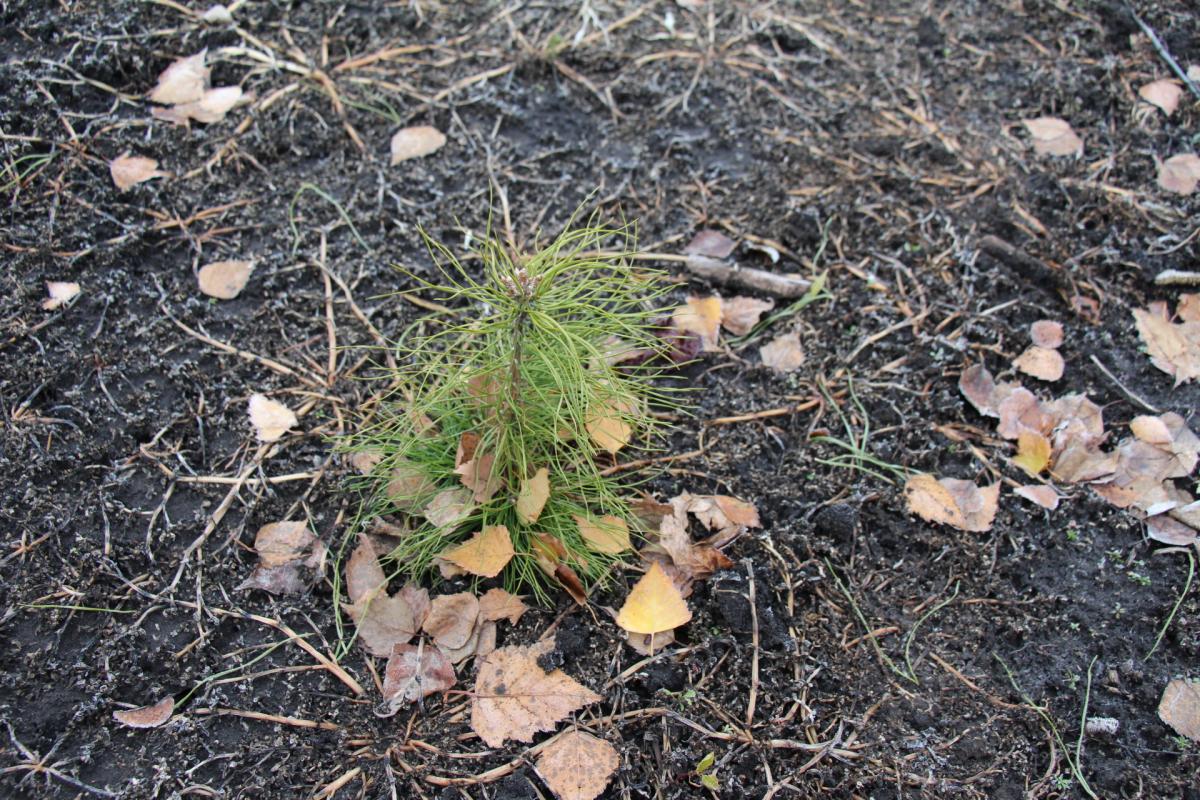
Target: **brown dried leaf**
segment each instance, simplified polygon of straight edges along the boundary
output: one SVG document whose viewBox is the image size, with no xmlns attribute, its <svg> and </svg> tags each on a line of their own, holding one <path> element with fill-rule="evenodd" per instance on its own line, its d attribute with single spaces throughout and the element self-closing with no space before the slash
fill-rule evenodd
<svg viewBox="0 0 1200 800">
<path fill-rule="evenodd" d="M 1181 321 L 1188 322 L 1200 322 L 1200 294 L 1192 293 L 1181 295 L 1176 308 L 1176 314 Z"/>
<path fill-rule="evenodd" d="M 1055 455 L 1051 469 L 1051 474 L 1056 480 L 1068 483 L 1075 483 L 1095 481 L 1111 475 L 1116 471 L 1118 461 L 1117 454 L 1101 452 L 1095 445 L 1073 439 L 1068 441 L 1063 449 Z"/>
<path fill-rule="evenodd" d="M 110 174 L 114 184 L 120 191 L 124 191 L 139 183 L 160 177 L 169 177 L 170 173 L 158 169 L 158 162 L 150 158 L 123 154 L 109 162 Z"/>
<path fill-rule="evenodd" d="M 1033 323 L 1030 330 L 1032 343 L 1036 346 L 1051 349 L 1057 349 L 1062 345 L 1064 337 L 1063 327 L 1060 323 L 1049 320 L 1040 320 Z"/>
<path fill-rule="evenodd" d="M 412 583 L 408 583 L 397 592 L 396 596 L 404 601 L 408 606 L 411 612 L 415 629 L 419 631 L 431 608 L 431 602 L 427 589 Z"/>
<path fill-rule="evenodd" d="M 686 511 L 694 515 L 710 531 L 716 531 L 716 538 L 721 544 L 709 543 L 719 547 L 731 541 L 748 528 L 759 528 L 761 524 L 756 505 L 731 496 L 718 495 L 714 496 L 697 496 L 686 494 L 679 496 L 685 500 Z"/>
<path fill-rule="evenodd" d="M 1176 386 L 1200 377 L 1200 322 L 1172 323 L 1163 316 L 1146 310 L 1135 309 L 1133 312 L 1139 333 L 1155 366 L 1162 371 L 1175 377 Z"/>
<path fill-rule="evenodd" d="M 687 495 L 672 499 L 672 513 L 663 517 L 659 528 L 657 546 L 667 553 L 671 560 L 687 583 L 705 578 L 718 570 L 730 568 L 733 564 L 725 555 L 711 545 L 699 544 L 693 541 L 688 531 L 686 512 L 689 501 Z"/>
<path fill-rule="evenodd" d="M 1074 131 L 1068 122 L 1060 118 L 1052 117 L 1041 117 L 1033 119 L 1021 120 L 1030 134 L 1035 152 L 1040 155 L 1068 156 L 1081 154 L 1083 149 L 1083 141 Z"/>
<path fill-rule="evenodd" d="M 198 275 L 199 291 L 208 296 L 220 299 L 232 299 L 237 297 L 246 285 L 254 266 L 253 261 L 239 260 L 211 262 L 200 269 Z"/>
<path fill-rule="evenodd" d="M 1054 511 L 1059 505 L 1060 497 L 1057 492 L 1052 486 L 1044 485 L 1024 485 L 1016 488 L 1014 493 L 1048 510 Z"/>
<path fill-rule="evenodd" d="M 425 508 L 423 514 L 430 523 L 438 527 L 455 527 L 470 516 L 475 507 L 470 490 L 459 487 L 454 487 L 441 491 L 431 499 Z"/>
<path fill-rule="evenodd" d="M 1164 691 L 1157 710 L 1160 719 L 1181 735 L 1200 743 L 1200 681 L 1175 679 L 1169 682 Z"/>
<path fill-rule="evenodd" d="M 739 296 L 727 299 L 722 299 L 722 316 L 721 325 L 728 331 L 736 336 L 743 336 L 749 333 L 759 321 L 762 314 L 773 309 L 775 305 L 773 300 L 763 300 L 751 297 Z"/>
<path fill-rule="evenodd" d="M 263 566 L 274 567 L 305 557 L 317 540 L 305 521 L 282 521 L 263 525 L 257 532 L 254 544 L 254 548 Z"/>
<path fill-rule="evenodd" d="M 616 751 L 608 742 L 577 730 L 565 733 L 548 744 L 539 755 L 536 769 L 539 775 L 560 800 L 594 800 L 603 793 L 619 764 L 619 758 Z"/>
<path fill-rule="evenodd" d="M 455 665 L 460 664 L 477 654 L 484 625 L 493 623 L 486 623 L 478 616 L 466 640 L 461 646 L 454 648 L 439 645 L 444 651 L 448 659 Z"/>
<path fill-rule="evenodd" d="M 520 521 L 527 525 L 537 521 L 549 497 L 550 487 L 547 467 L 542 467 L 530 478 L 524 479 L 515 506 L 515 510 Z"/>
<path fill-rule="evenodd" d="M 385 487 L 385 494 L 391 503 L 402 510 L 413 511 L 428 501 L 430 495 L 437 490 L 437 486 L 425 473 L 421 468 L 414 463 L 402 460 L 398 462 L 391 472 L 389 480 Z"/>
<path fill-rule="evenodd" d="M 462 648 L 467 643 L 476 626 L 480 611 L 479 600 L 469 591 L 451 595 L 441 595 L 433 598 L 429 612 L 421 627 L 440 645 L 448 649 Z"/>
<path fill-rule="evenodd" d="M 999 418 L 999 412 L 996 407 L 999 401 L 995 398 L 997 387 L 991 374 L 982 364 L 976 364 L 967 368 L 961 373 L 959 381 L 959 389 L 964 396 L 981 415 L 995 418 Z"/>
<path fill-rule="evenodd" d="M 1030 432 L 1047 435 L 1054 426 L 1055 420 L 1048 411 L 1032 393 L 1021 387 L 1013 388 L 998 406 L 999 420 L 997 431 L 1004 439 L 1017 440 L 1022 432 Z"/>
<path fill-rule="evenodd" d="M 1019 435 L 1018 442 L 1018 453 L 1011 461 L 1034 478 L 1049 466 L 1051 452 L 1051 442 L 1045 437 L 1038 433 L 1024 432 Z"/>
<path fill-rule="evenodd" d="M 390 140 L 391 162 L 393 166 L 403 161 L 429 155 L 441 149 L 446 143 L 447 139 L 445 135 L 436 128 L 429 126 L 414 126 L 401 129 Z"/>
<path fill-rule="evenodd" d="M 497 587 L 491 589 L 482 596 L 479 601 L 479 612 L 482 619 L 486 621 L 495 621 L 501 619 L 507 619 L 510 624 L 516 624 L 528 608 L 520 596 L 514 595 L 501 588 Z"/>
<path fill-rule="evenodd" d="M 383 460 L 383 454 L 380 450 L 370 449 L 351 453 L 348 460 L 351 467 L 360 474 L 368 474 Z"/>
<path fill-rule="evenodd" d="M 189 119 L 205 124 L 210 124 L 222 121 L 228 112 L 244 100 L 244 91 L 238 86 L 230 86 L 210 89 L 204 92 L 203 96 L 194 102 L 175 105 L 171 110 L 172 114 L 168 121 L 175 121 L 174 117 L 182 118 L 185 122 Z"/>
<path fill-rule="evenodd" d="M 488 578 L 497 576 L 515 555 L 510 533 L 505 525 L 485 526 L 466 542 L 441 554 L 442 558 L 458 566 L 470 574 Z"/>
<path fill-rule="evenodd" d="M 572 515 L 578 527 L 581 536 L 589 548 L 595 552 L 610 554 L 618 554 L 631 549 L 629 529 L 624 520 L 612 515 L 606 515 L 597 520 L 589 519 L 580 515 Z"/>
<path fill-rule="evenodd" d="M 382 691 L 384 710 L 376 712 L 378 716 L 392 716 L 402 707 L 439 692 L 447 691 L 454 686 L 456 679 L 453 667 L 446 655 L 437 646 L 423 642 L 416 644 L 398 644 L 394 645 L 385 669 Z"/>
<path fill-rule="evenodd" d="M 1195 529 L 1165 514 L 1151 516 L 1146 519 L 1146 531 L 1149 538 L 1173 546 L 1190 546 L 1200 541 Z"/>
<path fill-rule="evenodd" d="M 793 332 L 777 337 L 759 349 L 759 353 L 763 365 L 780 372 L 790 372 L 799 368 L 805 362 L 805 355 L 798 332 Z"/>
<path fill-rule="evenodd" d="M 722 320 L 722 302 L 719 296 L 714 295 L 704 298 L 688 297 L 685 305 L 678 308 L 672 316 L 672 323 L 675 329 L 696 334 L 700 338 L 704 352 L 714 351 L 718 349 L 719 328 Z"/>
<path fill-rule="evenodd" d="M 1167 79 L 1160 79 L 1139 87 L 1138 94 L 1141 99 L 1157 107 L 1169 116 L 1177 109 L 1182 95 L 1182 89 L 1175 81 Z"/>
<path fill-rule="evenodd" d="M 113 712 L 113 717 L 119 722 L 129 727 L 138 728 L 151 728 L 158 727 L 166 723 L 172 716 L 175 704 L 174 698 L 169 695 L 153 705 Z"/>
<path fill-rule="evenodd" d="M 1099 445 L 1105 438 L 1102 409 L 1084 395 L 1073 393 L 1041 406 L 1054 421 L 1053 438 L 1055 450 L 1062 450 L 1072 442 L 1088 447 Z"/>
<path fill-rule="evenodd" d="M 408 642 L 420 627 L 402 592 L 393 597 L 386 593 L 387 579 L 369 540 L 364 537 L 349 558 L 345 570 L 347 591 L 350 601 L 347 611 L 358 627 L 358 639 L 370 654 L 388 658 L 395 644 Z"/>
<path fill-rule="evenodd" d="M 970 481 L 947 478 L 939 480 L 928 474 L 918 474 L 908 479 L 905 489 L 909 510 L 928 521 L 943 523 L 964 531 L 981 532 L 989 530 L 998 506 L 1000 484 L 996 483 L 982 489 Z"/>
<path fill-rule="evenodd" d="M 1200 157 L 1192 153 L 1174 155 L 1166 160 L 1159 166 L 1157 181 L 1160 188 L 1182 195 L 1188 195 L 1193 193 L 1200 182 Z"/>
<path fill-rule="evenodd" d="M 202 98 L 209 81 L 210 71 L 205 64 L 207 48 L 194 55 L 178 59 L 170 65 L 160 74 L 157 84 L 147 97 L 150 101 L 167 105 L 183 104 L 197 101 Z"/>
<path fill-rule="evenodd" d="M 699 255 L 717 259 L 723 259 L 729 256 L 736 247 L 736 242 L 720 232 L 712 229 L 702 229 L 696 233 L 689 243 L 684 247 L 682 252 L 686 255 Z"/>
<path fill-rule="evenodd" d="M 290 429 L 299 425 L 297 417 L 288 407 L 261 394 L 255 393 L 250 398 L 248 408 L 251 423 L 255 429 L 258 440 L 265 443 L 277 441 Z"/>
<path fill-rule="evenodd" d="M 473 432 L 468 431 L 461 435 L 457 453 L 455 473 L 459 475 L 461 483 L 470 490 L 476 503 L 485 503 L 498 491 L 500 484 L 500 473 L 493 474 L 494 454 L 483 454 L 477 451 L 481 438 Z"/>
<path fill-rule="evenodd" d="M 471 727 L 489 747 L 500 747 L 507 739 L 529 743 L 537 732 L 552 730 L 560 720 L 589 704 L 600 701 L 602 697 L 579 684 L 560 670 L 547 673 L 537 663 L 539 657 L 553 651 L 554 641 L 549 639 L 531 646 L 499 648 L 482 660 L 472 698 Z"/>
<path fill-rule="evenodd" d="M 45 310 L 54 310 L 69 302 L 81 293 L 81 285 L 74 282 L 64 282 L 46 281 L 48 296 L 40 305 Z"/>
<path fill-rule="evenodd" d="M 692 615 L 680 591 L 671 580 L 657 561 L 652 561 L 649 568 L 633 588 L 615 619 L 618 626 L 633 633 L 651 634 L 674 629 L 690 621 Z"/>
<path fill-rule="evenodd" d="M 1065 362 L 1062 356 L 1057 350 L 1036 346 L 1030 347 L 1013 362 L 1013 366 L 1021 372 L 1044 381 L 1053 382 L 1061 378 L 1065 369 Z"/>
</svg>

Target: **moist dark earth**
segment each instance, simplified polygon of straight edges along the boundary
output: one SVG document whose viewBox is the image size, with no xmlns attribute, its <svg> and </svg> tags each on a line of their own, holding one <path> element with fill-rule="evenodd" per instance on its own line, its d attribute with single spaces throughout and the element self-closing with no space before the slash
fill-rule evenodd
<svg viewBox="0 0 1200 800">
<path fill-rule="evenodd" d="M 1180 293 L 1152 282 L 1160 270 L 1196 268 L 1200 199 L 1159 189 L 1155 161 L 1196 149 L 1200 105 L 1188 93 L 1170 118 L 1137 100 L 1136 87 L 1172 73 L 1123 2 L 478 3 L 253 1 L 234 7 L 231 22 L 204 23 L 202 2 L 0 3 L 4 195 L 0 392 L 2 796 L 40 798 L 542 798 L 551 796 L 522 743 L 489 750 L 470 730 L 467 693 L 434 698 L 382 720 L 371 669 L 357 646 L 341 654 L 330 572 L 307 593 L 283 597 L 237 588 L 254 568 L 253 533 L 266 522 L 303 518 L 336 554 L 357 504 L 334 446 L 373 394 L 376 333 L 389 341 L 429 310 L 392 294 L 433 273 L 418 228 L 459 252 L 488 226 L 523 251 L 554 237 L 577 209 L 635 223 L 643 251 L 677 255 L 699 229 L 718 229 L 739 243 L 740 265 L 827 279 L 827 295 L 768 332 L 799 331 L 807 360 L 788 375 L 762 366 L 756 345 L 725 347 L 680 370 L 694 405 L 663 446 L 681 458 L 649 483 L 660 499 L 685 492 L 733 494 L 757 504 L 763 524 L 727 549 L 735 567 L 698 584 L 676 643 L 646 660 L 626 646 L 611 619 L 561 598 L 500 632 L 500 644 L 530 644 L 555 626 L 558 664 L 605 699 L 566 721 L 613 744 L 621 762 L 603 798 L 1200 797 L 1200 745 L 1177 736 L 1155 713 L 1168 680 L 1200 677 L 1200 606 L 1184 552 L 1148 541 L 1141 522 L 1078 486 L 1054 513 L 1013 496 L 1012 448 L 958 393 L 958 374 L 976 362 L 1005 378 L 1039 318 L 1064 324 L 1066 375 L 1055 384 L 1023 379 L 1043 399 L 1081 391 L 1100 404 L 1115 436 L 1148 404 L 1193 419 L 1200 392 L 1151 367 L 1130 312 Z M 847 424 L 873 457 L 906 470 L 1005 485 L 992 529 L 973 534 L 913 517 L 894 476 L 829 463 L 845 453 L 814 435 L 844 435 Z M 182 128 L 152 117 L 146 95 L 171 61 L 207 49 L 214 86 L 239 85 L 254 97 L 221 121 Z M 1136 11 L 1183 68 L 1200 62 L 1200 21 L 1188 2 L 1137 3 Z M 259 391 L 300 412 L 300 426 L 264 455 L 247 420 L 247 399 Z M 1085 140 L 1082 157 L 1035 156 L 1020 119 L 1064 117 Z M 197 290 L 197 268 L 220 259 L 253 259 L 256 270 L 236 300 L 213 300 Z M 436 154 L 389 165 L 389 137 L 408 125 L 434 125 L 449 139 Z M 118 191 L 107 162 L 126 153 L 154 158 L 169 175 Z M 128 729 L 112 713 L 172 695 L 177 715 L 162 728 Z M 277 624 L 332 657 L 366 689 L 359 698 Z M 689 277 L 679 260 L 649 260 L 680 281 L 672 300 L 716 289 Z M 78 281 L 83 292 L 64 308 L 42 310 L 47 281 Z M 591 597 L 595 607 L 619 607 L 636 571 Z M 1079 736 L 1084 711 L 1120 722 L 1116 734 Z M 999 258 L 979 246 L 989 235 L 1030 257 Z M 711 752 L 717 789 L 703 787 L 696 766 Z"/>
</svg>

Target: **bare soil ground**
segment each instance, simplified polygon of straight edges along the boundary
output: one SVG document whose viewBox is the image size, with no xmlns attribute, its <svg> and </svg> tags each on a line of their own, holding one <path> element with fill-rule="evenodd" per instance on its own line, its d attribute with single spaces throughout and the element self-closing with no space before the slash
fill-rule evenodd
<svg viewBox="0 0 1200 800">
<path fill-rule="evenodd" d="M 713 353 L 686 370 L 697 406 L 668 445 L 675 454 L 704 449 L 655 479 L 654 490 L 731 493 L 757 503 L 765 525 L 730 548 L 736 567 L 699 585 L 678 643 L 646 661 L 622 643 L 619 629 L 562 599 L 502 633 L 501 644 L 530 643 L 553 624 L 563 669 L 606 697 L 576 722 L 617 747 L 622 763 L 604 798 L 704 798 L 696 766 L 711 751 L 720 797 L 1085 797 L 1070 771 L 1083 713 L 1120 720 L 1116 735 L 1083 737 L 1080 771 L 1097 797 L 1200 798 L 1200 747 L 1177 738 L 1154 711 L 1168 679 L 1198 676 L 1200 601 L 1192 588 L 1151 658 L 1145 659 L 1189 578 L 1186 557 L 1148 541 L 1137 519 L 1079 488 L 1052 514 L 1004 492 L 992 531 L 968 534 L 910 516 L 899 483 L 826 463 L 838 450 L 808 441 L 814 430 L 842 431 L 834 406 L 812 400 L 853 387 L 863 406 L 839 406 L 875 456 L 908 469 L 985 482 L 1019 477 L 989 425 L 958 394 L 957 375 L 974 362 L 1003 374 L 1038 318 L 1065 324 L 1067 375 L 1042 396 L 1087 392 L 1116 431 L 1142 410 L 1129 397 L 1191 417 L 1200 393 L 1150 367 L 1129 312 L 1177 293 L 1152 285 L 1158 270 L 1196 266 L 1200 201 L 1155 187 L 1156 160 L 1195 148 L 1200 106 L 1189 96 L 1171 118 L 1137 107 L 1136 86 L 1169 72 L 1121 2 L 477 3 L 248 1 L 227 24 L 208 25 L 174 2 L 2 3 L 0 142 L 6 163 L 0 287 L 0 531 L 0 717 L 0 794 L 10 797 L 547 798 L 522 745 L 489 751 L 471 732 L 461 694 L 378 720 L 373 675 L 357 649 L 341 665 L 368 689 L 360 698 L 293 642 L 246 666 L 290 629 L 325 654 L 338 638 L 329 583 L 292 599 L 236 589 L 254 566 L 253 534 L 264 522 L 301 517 L 336 551 L 354 507 L 331 443 L 374 390 L 357 346 L 394 336 L 426 310 L 387 293 L 412 288 L 390 265 L 429 270 L 418 225 L 456 249 L 496 211 L 496 228 L 524 248 L 559 229 L 579 204 L 636 221 L 645 250 L 676 254 L 699 228 L 718 228 L 742 243 L 742 265 L 828 277 L 831 296 L 797 318 L 808 360 L 790 376 L 760 366 L 756 347 Z M 152 118 L 144 96 L 170 61 L 208 48 L 214 85 L 240 85 L 256 98 L 220 122 L 185 129 Z M 1184 1 L 1137 5 L 1181 64 L 1200 63 L 1200 18 Z M 302 411 L 300 432 L 260 451 L 245 415 L 248 396 L 262 391 Z M 1066 117 L 1086 141 L 1082 158 L 1035 157 L 1018 120 L 1045 115 Z M 226 257 L 256 260 L 250 283 L 236 300 L 212 301 L 196 290 L 197 267 Z M 388 138 L 401 126 L 425 123 L 450 139 L 437 154 L 389 167 Z M 114 722 L 112 711 L 184 694 L 206 679 L 165 728 L 133 731 Z M 126 152 L 155 158 L 173 176 L 117 191 L 106 162 Z M 979 250 L 983 236 L 996 235 L 1045 265 L 1041 272 Z M 45 281 L 78 281 L 84 291 L 71 306 L 44 312 Z M 1071 308 L 1074 294 L 1097 301 L 1095 319 Z M 617 607 L 628 579 L 594 600 Z M 753 243 L 778 249 L 775 265 Z"/>
</svg>

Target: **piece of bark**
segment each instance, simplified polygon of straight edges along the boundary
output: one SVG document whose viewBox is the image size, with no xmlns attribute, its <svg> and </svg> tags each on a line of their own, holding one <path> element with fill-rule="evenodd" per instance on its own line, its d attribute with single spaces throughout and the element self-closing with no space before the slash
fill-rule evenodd
<svg viewBox="0 0 1200 800">
<path fill-rule="evenodd" d="M 717 259 L 696 255 L 687 257 L 686 263 L 687 269 L 697 276 L 721 285 L 756 291 L 782 298 L 800 298 L 811 288 L 811 282 L 805 279 L 776 274 L 752 268 L 740 268 Z"/>
<path fill-rule="evenodd" d="M 982 252 L 1011 269 L 1021 277 L 1046 289 L 1069 289 L 1069 283 L 1065 275 L 1000 238 L 993 235 L 986 235 L 979 240 L 978 245 Z"/>
</svg>

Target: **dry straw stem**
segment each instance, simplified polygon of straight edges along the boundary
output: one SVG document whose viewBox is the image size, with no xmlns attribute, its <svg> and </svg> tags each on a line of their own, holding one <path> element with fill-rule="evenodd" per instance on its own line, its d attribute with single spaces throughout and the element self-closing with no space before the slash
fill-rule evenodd
<svg viewBox="0 0 1200 800">
<path fill-rule="evenodd" d="M 383 409 L 348 442 L 348 449 L 377 455 L 379 464 L 356 484 L 365 494 L 358 527 L 383 514 L 405 513 L 414 527 L 391 554 L 400 570 L 415 577 L 429 570 L 435 557 L 484 527 L 506 526 L 516 554 L 503 573 L 508 589 L 531 588 L 542 597 L 548 578 L 560 566 L 573 570 L 588 584 L 602 579 L 621 555 L 589 549 L 574 519 L 610 516 L 634 523 L 620 494 L 629 481 L 610 472 L 617 449 L 647 449 L 662 421 L 649 414 L 652 407 L 673 406 L 671 392 L 651 382 L 658 372 L 651 359 L 635 366 L 610 364 L 613 349 L 662 352 L 664 342 L 654 335 L 651 323 L 662 314 L 655 301 L 670 287 L 653 271 L 631 265 L 632 230 L 598 225 L 593 221 L 580 227 L 570 227 L 542 251 L 520 256 L 492 237 L 483 239 L 466 268 L 447 247 L 426 238 L 438 274 L 434 281 L 406 272 L 420 292 L 457 313 L 425 316 L 406 330 L 395 347 L 396 372 L 385 378 L 400 387 L 386 398 Z M 536 519 L 523 518 L 516 505 L 523 485 L 545 468 L 550 492 Z M 464 484 L 474 499 L 460 503 Z M 433 497 L 440 497 L 433 514 L 426 513 Z"/>
</svg>

